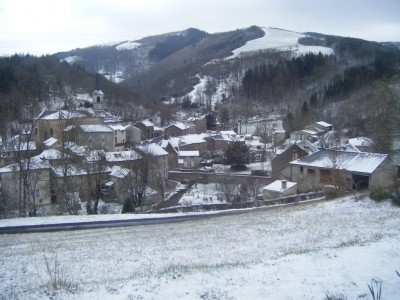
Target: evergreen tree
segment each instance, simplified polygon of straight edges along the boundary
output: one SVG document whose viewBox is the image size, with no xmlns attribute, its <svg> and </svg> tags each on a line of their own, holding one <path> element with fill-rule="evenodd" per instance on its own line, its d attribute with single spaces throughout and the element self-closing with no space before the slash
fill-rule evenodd
<svg viewBox="0 0 400 300">
<path fill-rule="evenodd" d="M 237 167 L 241 167 L 246 165 L 250 161 L 249 152 L 249 147 L 245 142 L 239 141 L 235 141 L 234 143 L 230 144 L 226 151 L 225 155 L 226 157 L 226 163 Z"/>
</svg>

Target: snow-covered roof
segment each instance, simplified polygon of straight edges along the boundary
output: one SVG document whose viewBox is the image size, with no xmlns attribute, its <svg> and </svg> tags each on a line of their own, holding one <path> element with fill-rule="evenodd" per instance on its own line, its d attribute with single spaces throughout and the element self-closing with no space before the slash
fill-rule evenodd
<svg viewBox="0 0 400 300">
<path fill-rule="evenodd" d="M 78 145 L 74 142 L 66 142 L 65 144 L 65 148 L 68 149 L 76 155 L 81 156 L 85 156 L 85 155 L 87 151 L 87 147 Z"/>
<path fill-rule="evenodd" d="M 46 150 L 45 150 L 40 154 L 36 156 L 42 159 L 49 160 L 59 159 L 63 158 L 62 152 L 58 151 L 60 150 L 52 149 L 48 149 Z M 64 155 L 64 157 L 69 157 L 66 155 Z"/>
<path fill-rule="evenodd" d="M 166 127 L 169 128 L 174 126 L 182 130 L 185 130 L 186 129 L 194 126 L 194 124 L 188 123 L 179 122 L 172 124 Z"/>
<path fill-rule="evenodd" d="M 373 145 L 373 141 L 369 138 L 365 137 L 357 137 L 348 140 L 349 144 L 350 144 L 356 147 L 363 146 L 371 146 Z"/>
<path fill-rule="evenodd" d="M 95 167 L 91 167 L 90 163 L 85 166 L 84 166 L 80 164 L 70 164 L 67 169 L 65 166 L 53 166 L 52 169 L 53 173 L 58 177 L 63 177 L 65 172 L 67 177 L 68 176 L 81 176 L 90 174 L 103 173 L 110 173 L 111 169 L 107 166 L 102 166 L 99 168 Z"/>
<path fill-rule="evenodd" d="M 203 135 L 199 134 L 189 134 L 187 135 L 181 136 L 180 139 L 182 145 L 195 144 L 201 143 L 205 143 L 206 142 L 203 138 Z"/>
<path fill-rule="evenodd" d="M 17 142 L 5 143 L 3 144 L 2 151 L 19 151 L 36 150 L 36 143 L 34 142 L 28 142 L 30 143 L 25 142 L 21 142 L 15 141 Z"/>
<path fill-rule="evenodd" d="M 110 127 L 115 131 L 119 130 L 120 131 L 126 130 L 128 127 L 134 127 L 131 125 L 125 125 L 119 124 L 111 125 L 112 124 L 108 125 Z"/>
<path fill-rule="evenodd" d="M 114 132 L 114 130 L 108 125 L 98 124 L 96 125 L 79 125 L 78 127 L 84 132 Z"/>
<path fill-rule="evenodd" d="M 266 190 L 279 192 L 283 192 L 290 188 L 291 188 L 297 185 L 297 183 L 295 182 L 286 181 L 286 188 L 283 188 L 283 180 L 277 180 L 264 187 L 263 190 Z"/>
<path fill-rule="evenodd" d="M 53 137 L 48 138 L 50 139 L 45 140 L 42 144 L 47 147 L 50 147 L 54 145 L 58 140 Z"/>
<path fill-rule="evenodd" d="M 376 168 L 387 158 L 386 154 L 371 153 L 361 152 L 350 152 L 331 150 L 326 149 L 304 157 L 294 161 L 290 162 L 290 164 L 295 165 L 307 166 L 311 167 L 332 169 L 336 164 L 336 168 L 344 169 L 350 172 L 365 173 L 373 173 Z"/>
<path fill-rule="evenodd" d="M 96 90 L 91 94 L 94 95 L 104 95 L 104 93 L 100 90 Z"/>
<path fill-rule="evenodd" d="M 123 168 L 119 166 L 114 166 L 110 168 L 111 171 L 109 175 L 114 177 L 121 178 L 121 179 L 126 177 L 130 172 L 130 170 L 126 168 Z"/>
<path fill-rule="evenodd" d="M 167 152 L 160 146 L 156 144 L 153 143 L 145 145 L 141 146 L 139 146 L 136 148 L 146 154 L 149 154 L 153 156 L 161 156 L 168 155 L 168 152 Z"/>
<path fill-rule="evenodd" d="M 199 151 L 179 151 L 178 153 L 179 157 L 199 157 Z"/>
<path fill-rule="evenodd" d="M 308 154 L 312 154 L 318 152 L 319 150 L 319 149 L 307 140 L 302 140 L 300 141 L 296 141 L 295 144 L 303 150 L 307 152 Z"/>
<path fill-rule="evenodd" d="M 220 134 L 223 135 L 236 136 L 237 134 L 236 132 L 232 130 L 227 130 L 229 131 L 220 131 Z"/>
<path fill-rule="evenodd" d="M 36 156 L 29 159 L 29 169 L 34 170 L 45 169 L 49 169 L 50 165 L 48 161 L 42 159 Z M 17 163 L 13 163 L 0 169 L 0 173 L 2 173 L 15 172 L 20 170 L 20 165 Z M 22 161 L 22 168 L 23 170 L 27 169 L 28 160 L 26 159 Z"/>
<path fill-rule="evenodd" d="M 115 162 L 128 161 L 137 160 L 141 158 L 141 155 L 136 152 L 137 151 L 131 150 L 126 150 L 128 151 L 110 152 L 106 152 L 104 153 L 106 161 L 111 162 Z"/>
<path fill-rule="evenodd" d="M 78 118 L 91 117 L 93 114 L 88 110 L 76 110 L 72 111 L 64 110 L 60 110 L 56 111 L 45 111 L 40 114 L 37 118 L 39 119 L 46 120 L 73 119 Z"/>
<path fill-rule="evenodd" d="M 319 122 L 314 122 L 319 125 L 327 128 L 328 127 L 332 127 L 333 125 L 323 121 L 317 121 Z"/>
<path fill-rule="evenodd" d="M 143 120 L 139 122 L 141 123 L 147 127 L 151 127 L 155 126 L 151 121 L 146 119 L 147 120 Z"/>
</svg>

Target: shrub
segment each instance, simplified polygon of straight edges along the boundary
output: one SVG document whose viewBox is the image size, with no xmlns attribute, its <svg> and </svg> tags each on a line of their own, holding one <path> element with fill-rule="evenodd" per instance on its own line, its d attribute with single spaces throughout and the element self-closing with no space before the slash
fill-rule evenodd
<svg viewBox="0 0 400 300">
<path fill-rule="evenodd" d="M 392 198 L 392 196 L 390 192 L 386 190 L 382 190 L 378 191 L 371 191 L 370 196 L 371 199 L 377 202 L 381 202 L 385 200 L 387 200 Z"/>
<path fill-rule="evenodd" d="M 264 170 L 252 170 L 251 173 L 251 175 L 258 176 L 269 176 L 269 175 L 268 171 Z"/>
<path fill-rule="evenodd" d="M 245 165 L 231 165 L 230 168 L 232 171 L 243 171 L 247 170 L 247 166 Z"/>
</svg>

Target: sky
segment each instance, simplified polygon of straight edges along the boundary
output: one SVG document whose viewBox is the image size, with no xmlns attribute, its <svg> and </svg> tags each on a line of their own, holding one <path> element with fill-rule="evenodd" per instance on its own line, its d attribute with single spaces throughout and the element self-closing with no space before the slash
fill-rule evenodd
<svg viewBox="0 0 400 300">
<path fill-rule="evenodd" d="M 265 27 L 275 27 L 298 32 L 310 31 L 336 35 L 355 37 L 373 41 L 400 41 L 400 0 L 332 0 L 328 1 L 318 0 L 200 0 L 87 0 L 0 0 L 0 56 L 25 53 L 43 55 L 106 43 L 130 40 L 137 40 L 143 37 L 182 30 L 192 27 L 211 33 L 229 31 L 254 25 Z"/>
</svg>

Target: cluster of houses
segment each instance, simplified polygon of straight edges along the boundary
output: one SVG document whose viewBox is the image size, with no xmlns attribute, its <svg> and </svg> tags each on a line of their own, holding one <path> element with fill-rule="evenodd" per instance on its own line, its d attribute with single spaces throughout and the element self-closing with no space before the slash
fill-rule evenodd
<svg viewBox="0 0 400 300">
<path fill-rule="evenodd" d="M 137 177 L 144 176 L 141 170 L 146 164 L 147 188 L 144 196 L 160 200 L 164 195 L 169 170 L 179 168 L 200 168 L 200 154 L 205 151 L 226 150 L 229 144 L 238 138 L 234 131 L 207 133 L 205 118 L 192 118 L 184 122 L 178 122 L 163 129 L 156 126 L 149 120 L 144 120 L 131 124 L 124 124 L 116 117 L 104 111 L 103 105 L 104 95 L 100 89 L 93 92 L 93 109 L 45 111 L 38 115 L 30 129 L 1 144 L 0 172 L 1 196 L 11 203 L 21 202 L 21 197 L 28 198 L 28 203 L 33 203 L 36 207 L 64 201 L 59 198 L 87 199 L 101 192 L 101 199 L 123 203 L 141 179 Z"/>
<path fill-rule="evenodd" d="M 191 118 L 184 122 L 177 122 L 164 128 L 159 128 L 149 120 L 144 120 L 131 124 L 124 124 L 116 117 L 105 112 L 103 106 L 104 94 L 100 89 L 93 92 L 93 109 L 69 111 L 65 110 L 51 111 L 44 111 L 33 121 L 33 127 L 1 145 L 0 171 L 1 195 L 11 202 L 18 203 L 22 197 L 29 197 L 29 203 L 42 206 L 70 199 L 87 199 L 95 196 L 107 201 L 124 202 L 139 184 L 145 168 L 147 177 L 145 195 L 149 199 L 162 199 L 167 183 L 169 170 L 178 169 L 199 169 L 201 161 L 201 154 L 205 152 L 225 151 L 231 143 L 238 140 L 245 141 L 250 138 L 237 135 L 233 130 L 208 132 L 205 118 Z M 339 139 L 331 124 L 321 121 L 313 124 L 300 131 L 292 132 L 283 150 L 278 153 L 271 163 L 273 183 L 263 189 L 264 198 L 269 199 L 294 193 L 318 190 L 327 185 L 349 189 L 364 189 L 377 190 L 391 186 L 398 173 L 398 168 L 386 154 L 371 153 L 372 140 L 365 138 L 346 139 L 346 143 Z M 277 130 L 274 134 L 274 144 L 280 143 L 286 140 L 284 130 Z"/>
<path fill-rule="evenodd" d="M 320 190 L 324 188 L 347 190 L 354 190 L 367 189 L 373 191 L 383 190 L 392 187 L 399 178 L 399 165 L 395 157 L 391 157 L 387 154 L 371 153 L 373 143 L 371 139 L 362 137 L 347 139 L 341 139 L 339 134 L 334 130 L 332 125 L 325 122 L 317 122 L 301 130 L 290 133 L 289 144 L 271 161 L 272 177 L 275 181 L 263 189 L 264 199 L 276 198 L 298 193 Z"/>
</svg>

